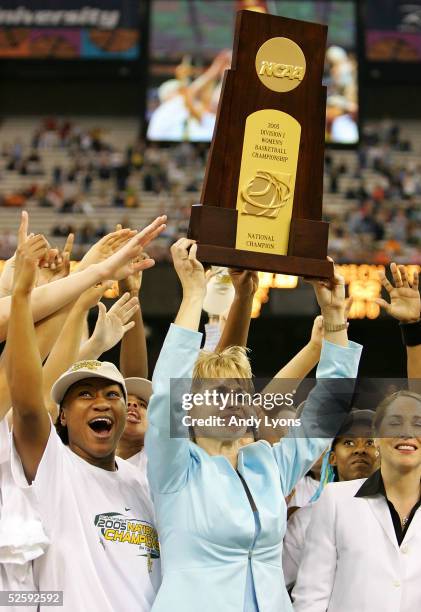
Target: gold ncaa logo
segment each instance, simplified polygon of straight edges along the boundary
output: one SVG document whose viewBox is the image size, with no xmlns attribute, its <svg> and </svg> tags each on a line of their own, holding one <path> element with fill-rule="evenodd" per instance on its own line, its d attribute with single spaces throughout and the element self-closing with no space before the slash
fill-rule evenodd
<svg viewBox="0 0 421 612">
<path fill-rule="evenodd" d="M 255 63 L 257 75 L 263 84 L 270 89 L 277 92 L 287 92 L 292 90 L 299 86 L 305 76 L 306 66 L 306 62 L 304 54 L 298 44 L 288 38 L 280 37 L 276 37 L 266 41 L 258 50 Z"/>
</svg>

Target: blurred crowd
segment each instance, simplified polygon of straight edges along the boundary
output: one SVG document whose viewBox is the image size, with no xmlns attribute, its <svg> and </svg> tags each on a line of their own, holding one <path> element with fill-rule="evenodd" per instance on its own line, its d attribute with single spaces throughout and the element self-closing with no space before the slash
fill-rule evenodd
<svg viewBox="0 0 421 612">
<path fill-rule="evenodd" d="M 26 146 L 19 139 L 12 143 L 3 143 L 0 153 L 0 179 L 14 175 L 13 189 L 1 193 L 0 205 L 4 207 L 39 207 L 51 209 L 53 222 L 50 227 L 50 236 L 65 236 L 71 231 L 76 234 L 76 255 L 82 256 L 94 241 L 114 228 L 108 224 L 106 210 L 111 207 L 121 211 L 120 222 L 124 228 L 130 223 L 130 212 L 145 210 L 145 221 L 166 209 L 169 214 L 168 229 L 154 247 L 157 259 L 169 259 L 169 245 L 187 231 L 191 205 L 198 202 L 209 145 L 182 143 L 165 148 L 155 144 L 146 144 L 141 138 L 133 138 L 133 144 L 121 150 L 109 142 L 106 131 L 99 128 L 85 129 L 68 121 L 58 121 L 51 118 L 45 120 L 34 132 Z M 340 152 L 327 151 L 325 162 L 325 193 L 340 200 L 339 205 L 325 207 L 325 219 L 330 222 L 330 251 L 338 262 L 388 263 L 392 260 L 408 263 L 421 263 L 420 247 L 421 243 L 421 167 L 411 155 L 413 144 L 402 138 L 398 124 L 388 121 L 366 126 L 353 163 L 342 159 Z M 0 232 L 0 257 L 8 257 L 15 247 L 14 238 L 7 229 Z M 47 150 L 66 152 L 53 165 L 46 168 L 44 155 Z M 407 162 L 396 162 L 396 152 L 406 152 Z M 61 216 L 71 214 L 71 222 Z M 26 177 L 21 182 L 15 177 Z"/>
<path fill-rule="evenodd" d="M 353 172 L 344 162 L 336 163 L 329 152 L 325 160 L 325 170 L 327 178 L 327 191 L 332 194 L 340 194 L 344 199 L 343 214 L 326 214 L 326 220 L 331 223 L 330 228 L 329 249 L 339 261 L 364 262 L 386 264 L 395 259 L 400 262 L 411 263 L 421 263 L 421 227 L 421 165 L 409 157 L 406 163 L 396 163 L 394 152 L 412 152 L 412 147 L 410 142 L 401 138 L 399 126 L 390 122 L 367 126 L 363 135 L 361 145 L 356 152 L 357 162 Z M 352 178 L 352 185 L 341 191 L 342 176 Z"/>
</svg>

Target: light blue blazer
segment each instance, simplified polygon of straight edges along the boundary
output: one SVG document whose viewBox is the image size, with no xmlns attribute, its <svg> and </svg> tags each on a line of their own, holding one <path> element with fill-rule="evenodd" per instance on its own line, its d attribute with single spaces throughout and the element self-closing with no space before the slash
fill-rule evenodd
<svg viewBox="0 0 421 612">
<path fill-rule="evenodd" d="M 241 448 L 238 460 L 238 471 L 247 483 L 259 513 L 261 532 L 252 550 L 256 522 L 240 478 L 228 460 L 221 456 L 211 456 L 187 438 L 170 438 L 170 411 L 184 412 L 179 402 L 170 403 L 170 378 L 190 378 L 200 347 L 202 334 L 172 325 L 165 340 L 153 377 L 153 394 L 148 407 L 148 427 L 145 444 L 148 461 L 148 476 L 154 500 L 161 547 L 163 580 L 152 610 L 156 612 L 243 612 L 248 561 L 250 557 L 259 612 L 276 612 L 293 611 L 284 583 L 282 571 L 282 541 L 286 526 L 286 506 L 284 498 L 330 443 L 328 439 L 296 437 L 293 432 L 272 447 L 263 440 Z M 324 341 L 317 378 L 356 378 L 362 346 L 350 342 L 347 349 Z M 308 400 L 304 413 L 310 413 L 314 408 Z"/>
</svg>

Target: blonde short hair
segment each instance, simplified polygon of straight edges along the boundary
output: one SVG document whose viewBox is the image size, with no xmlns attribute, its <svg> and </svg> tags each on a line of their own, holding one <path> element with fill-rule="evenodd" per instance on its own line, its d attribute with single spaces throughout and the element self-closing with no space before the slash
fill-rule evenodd
<svg viewBox="0 0 421 612">
<path fill-rule="evenodd" d="M 193 371 L 193 379 L 212 378 L 237 378 L 252 379 L 251 365 L 247 356 L 247 349 L 239 346 L 230 346 L 219 352 L 215 352 L 201 351 L 195 364 Z"/>
</svg>

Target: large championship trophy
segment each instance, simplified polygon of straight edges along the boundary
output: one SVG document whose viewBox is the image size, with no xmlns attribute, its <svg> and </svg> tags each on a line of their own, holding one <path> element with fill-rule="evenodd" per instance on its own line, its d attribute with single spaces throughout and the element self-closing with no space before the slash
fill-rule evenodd
<svg viewBox="0 0 421 612">
<path fill-rule="evenodd" d="M 201 204 L 192 206 L 189 237 L 198 241 L 198 259 L 211 264 L 312 277 L 330 278 L 333 273 L 333 266 L 327 259 L 328 224 L 321 221 L 322 208 L 326 90 L 321 84 L 323 72 L 327 31 L 327 26 L 244 10 L 237 14 L 232 66 L 225 75 L 201 198 Z"/>
</svg>

